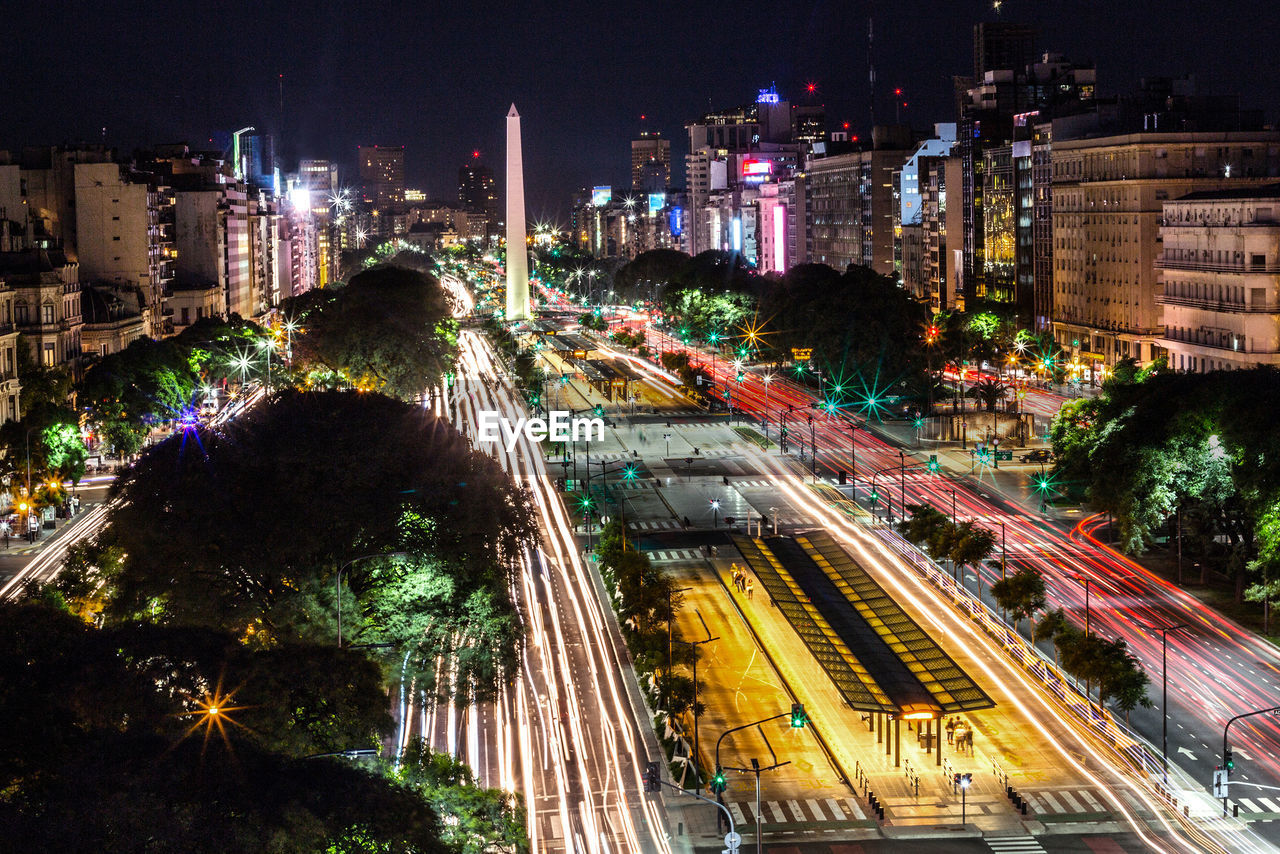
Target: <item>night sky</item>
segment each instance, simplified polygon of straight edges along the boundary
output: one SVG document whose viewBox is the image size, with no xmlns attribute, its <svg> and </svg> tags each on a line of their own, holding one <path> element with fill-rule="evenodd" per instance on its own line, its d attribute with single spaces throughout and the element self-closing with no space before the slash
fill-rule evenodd
<svg viewBox="0 0 1280 854">
<path fill-rule="evenodd" d="M 448 200 L 456 195 L 456 169 L 476 148 L 501 177 L 504 114 L 513 100 L 522 114 L 529 218 L 565 218 L 570 192 L 584 185 L 629 183 L 629 140 L 644 124 L 673 138 L 673 181 L 683 184 L 683 123 L 712 106 L 722 108 L 753 100 L 757 89 L 776 83 L 781 96 L 799 100 L 805 82 L 815 82 L 832 126 L 847 120 L 861 134 L 868 124 L 866 17 L 875 12 L 879 115 L 892 117 L 891 89 L 902 86 L 908 106 L 903 117 L 918 128 L 952 119 L 950 77 L 972 68 L 972 23 L 995 17 L 990 3 L 779 0 L 767 3 L 691 2 L 342 2 L 338 0 L 239 3 L 17 2 L 0 11 L 0 46 L 7 72 L 0 102 L 0 148 L 102 139 L 126 150 L 142 144 L 183 140 L 199 145 L 213 131 L 252 125 L 278 134 L 287 169 L 301 156 L 328 157 L 351 165 L 357 143 L 405 144 L 409 185 Z M 1129 89 L 1140 76 L 1196 74 L 1202 90 L 1239 92 L 1273 122 L 1280 104 L 1280 76 L 1265 71 L 1273 59 L 1276 17 L 1261 21 L 1265 2 L 1154 0 L 1030 3 L 1007 0 L 999 17 L 1040 27 L 1040 47 L 1098 63 L 1100 94 Z M 278 75 L 284 74 L 284 111 L 280 110 Z"/>
</svg>

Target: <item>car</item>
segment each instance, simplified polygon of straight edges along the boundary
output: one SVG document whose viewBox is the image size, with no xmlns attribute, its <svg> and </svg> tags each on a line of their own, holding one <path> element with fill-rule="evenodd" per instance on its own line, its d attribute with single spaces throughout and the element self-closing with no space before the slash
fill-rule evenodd
<svg viewBox="0 0 1280 854">
<path fill-rule="evenodd" d="M 1052 458 L 1052 453 L 1050 449 L 1044 448 L 1034 449 L 1020 456 L 1020 461 L 1025 463 L 1029 462 L 1033 463 L 1044 462 L 1049 462 Z"/>
</svg>

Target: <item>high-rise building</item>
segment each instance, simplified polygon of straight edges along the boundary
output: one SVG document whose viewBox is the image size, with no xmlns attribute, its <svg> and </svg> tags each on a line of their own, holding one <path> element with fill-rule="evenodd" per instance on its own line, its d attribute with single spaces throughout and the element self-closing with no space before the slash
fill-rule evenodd
<svg viewBox="0 0 1280 854">
<path fill-rule="evenodd" d="M 405 146 L 374 146 L 357 146 L 358 166 L 361 193 L 364 201 L 378 211 L 394 211 L 403 206 L 405 189 Z"/>
<path fill-rule="evenodd" d="M 958 152 L 962 162 L 962 185 L 958 188 L 964 229 L 954 245 L 963 250 L 960 281 L 968 297 L 1006 304 L 1016 309 L 1021 322 L 1032 326 L 1034 310 L 1031 213 L 1031 141 L 1035 123 L 1095 110 L 1096 69 L 1091 65 L 1070 63 L 1054 52 L 1042 54 L 1037 61 L 1026 61 L 1034 31 L 1019 25 L 978 25 L 975 29 L 975 70 L 981 72 L 975 79 L 966 79 L 958 93 Z M 1024 64 L 1004 67 L 992 64 L 998 61 Z"/>
<path fill-rule="evenodd" d="M 642 131 L 640 137 L 631 141 L 631 188 L 633 192 L 645 194 L 665 192 L 670 184 L 670 140 L 663 138 L 656 132 Z"/>
<path fill-rule="evenodd" d="M 483 233 L 487 236 L 496 235 L 498 226 L 502 220 L 494 175 L 492 169 L 480 162 L 479 152 L 475 152 L 470 160 L 465 163 L 459 168 L 458 179 L 458 199 L 462 210 L 468 213 L 482 215 L 484 222 Z"/>
<path fill-rule="evenodd" d="M 337 211 L 342 191 L 339 184 L 337 165 L 327 160 L 309 159 L 300 161 L 297 179 L 297 191 L 294 195 L 294 206 L 308 205 L 314 225 L 316 245 L 315 260 L 317 271 L 315 286 L 322 288 L 336 280 L 338 272 L 339 250 L 337 217 L 343 214 Z"/>
<path fill-rule="evenodd" d="M 894 276 L 894 243 L 895 197 L 892 175 L 913 153 L 910 130 L 902 126 L 879 126 L 873 129 L 873 143 L 871 148 L 823 157 L 811 157 L 804 168 L 804 189 L 807 201 L 809 241 L 808 261 L 824 263 L 842 272 L 849 264 L 869 267 L 884 275 Z"/>
<path fill-rule="evenodd" d="M 137 172 L 115 163 L 77 163 L 74 168 L 75 193 L 76 245 L 81 277 L 136 289 L 149 336 L 159 338 L 163 333 L 163 300 L 173 276 L 174 256 L 172 242 L 174 200 L 172 190 L 154 174 Z"/>
<path fill-rule="evenodd" d="M 753 239 L 746 229 L 756 218 L 755 200 L 760 184 L 785 178 L 793 172 L 798 164 L 799 147 L 793 142 L 791 105 L 770 88 L 759 92 L 755 103 L 707 114 L 686 125 L 690 152 L 686 157 L 687 210 L 682 242 L 685 251 L 694 254 L 713 249 L 730 250 L 736 243 L 749 244 Z M 734 229 L 742 229 L 741 240 L 735 240 Z"/>
<path fill-rule="evenodd" d="M 277 193 L 281 190 L 276 185 L 276 166 L 274 138 L 271 134 L 257 133 L 240 135 L 241 173 L 245 181 L 270 192 Z"/>
<path fill-rule="evenodd" d="M 1094 369 L 1130 357 L 1146 363 L 1160 354 L 1164 335 L 1158 304 L 1157 268 L 1165 203 L 1194 193 L 1247 188 L 1280 178 L 1280 131 L 1223 132 L 1135 133 L 1079 139 L 1053 139 L 1052 154 L 1054 305 L 1054 339 L 1086 369 Z"/>
<path fill-rule="evenodd" d="M 1280 367 L 1280 184 L 1274 183 L 1240 189 L 1198 192 L 1163 202 L 1160 232 L 1163 247 L 1156 260 L 1163 289 L 1154 300 L 1162 309 L 1163 335 L 1157 344 L 1167 352 L 1170 367 L 1178 370 L 1197 371 L 1250 368 L 1262 364 Z"/>
<path fill-rule="evenodd" d="M 792 141 L 812 147 L 814 144 L 825 141 L 827 136 L 825 106 L 820 104 L 791 104 Z"/>
<path fill-rule="evenodd" d="M 1036 29 L 1028 25 L 1011 22 L 981 22 L 974 26 L 973 37 L 974 49 L 973 80 L 979 83 L 989 70 L 1022 69 L 1032 62 L 1035 52 Z"/>
</svg>

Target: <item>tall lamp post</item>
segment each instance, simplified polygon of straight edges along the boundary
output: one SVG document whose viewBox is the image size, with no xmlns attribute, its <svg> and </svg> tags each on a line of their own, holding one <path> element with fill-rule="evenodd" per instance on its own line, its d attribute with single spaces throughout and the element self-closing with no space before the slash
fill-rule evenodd
<svg viewBox="0 0 1280 854">
<path fill-rule="evenodd" d="M 401 551 L 399 552 L 375 553 L 358 556 L 349 560 L 338 569 L 335 578 L 335 585 L 337 597 L 337 612 L 338 648 L 342 648 L 342 628 L 341 609 L 342 605 L 341 592 L 341 581 L 342 575 L 349 567 L 358 562 L 377 558 L 410 557 L 409 553 Z"/>
<path fill-rule="evenodd" d="M 695 613 L 701 623 L 707 636 L 704 640 L 690 641 L 675 638 L 675 642 L 690 646 L 692 650 L 693 687 L 694 691 L 693 704 L 694 732 L 694 758 L 696 774 L 695 781 L 695 793 L 699 793 L 701 785 L 701 769 L 697 767 L 700 760 L 699 751 L 699 730 L 698 726 L 700 714 L 698 706 L 698 690 L 697 669 L 698 653 L 697 648 L 701 645 L 720 639 L 718 636 L 711 636 L 707 626 L 699 611 L 695 609 Z"/>
<path fill-rule="evenodd" d="M 1189 628 L 1188 624 L 1172 624 L 1161 626 L 1143 626 L 1150 631 L 1157 631 L 1161 634 L 1162 656 L 1162 758 L 1164 784 L 1168 786 L 1168 739 L 1167 690 L 1167 638 L 1169 632 L 1176 631 Z"/>
</svg>

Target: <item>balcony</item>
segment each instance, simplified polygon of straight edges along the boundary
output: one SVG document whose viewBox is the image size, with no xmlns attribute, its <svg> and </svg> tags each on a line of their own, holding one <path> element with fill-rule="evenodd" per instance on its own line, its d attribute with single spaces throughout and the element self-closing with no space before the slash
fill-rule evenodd
<svg viewBox="0 0 1280 854">
<path fill-rule="evenodd" d="M 1195 298 L 1172 294 L 1157 294 L 1155 298 L 1155 304 L 1178 306 L 1223 313 L 1242 314 L 1280 314 L 1280 302 L 1272 302 L 1259 305 Z"/>
<path fill-rule="evenodd" d="M 1184 259 L 1175 259 L 1167 257 L 1166 253 L 1162 253 L 1157 257 L 1155 265 L 1157 269 L 1248 274 L 1255 273 L 1259 274 L 1280 273 L 1280 263 L 1260 264 L 1255 264 L 1243 262 L 1218 262 Z"/>
<path fill-rule="evenodd" d="M 1195 332 L 1179 334 L 1177 330 L 1165 332 L 1160 340 L 1167 342 L 1175 342 L 1191 346 L 1205 348 L 1243 355 L 1275 355 L 1280 354 L 1280 348 L 1272 348 L 1240 345 L 1238 341 L 1233 343 L 1224 340 L 1215 333 L 1211 333 L 1218 340 L 1199 340 Z M 1208 338 L 1208 335 L 1201 335 L 1199 338 Z M 1227 334 L 1226 338 L 1232 337 Z"/>
</svg>

